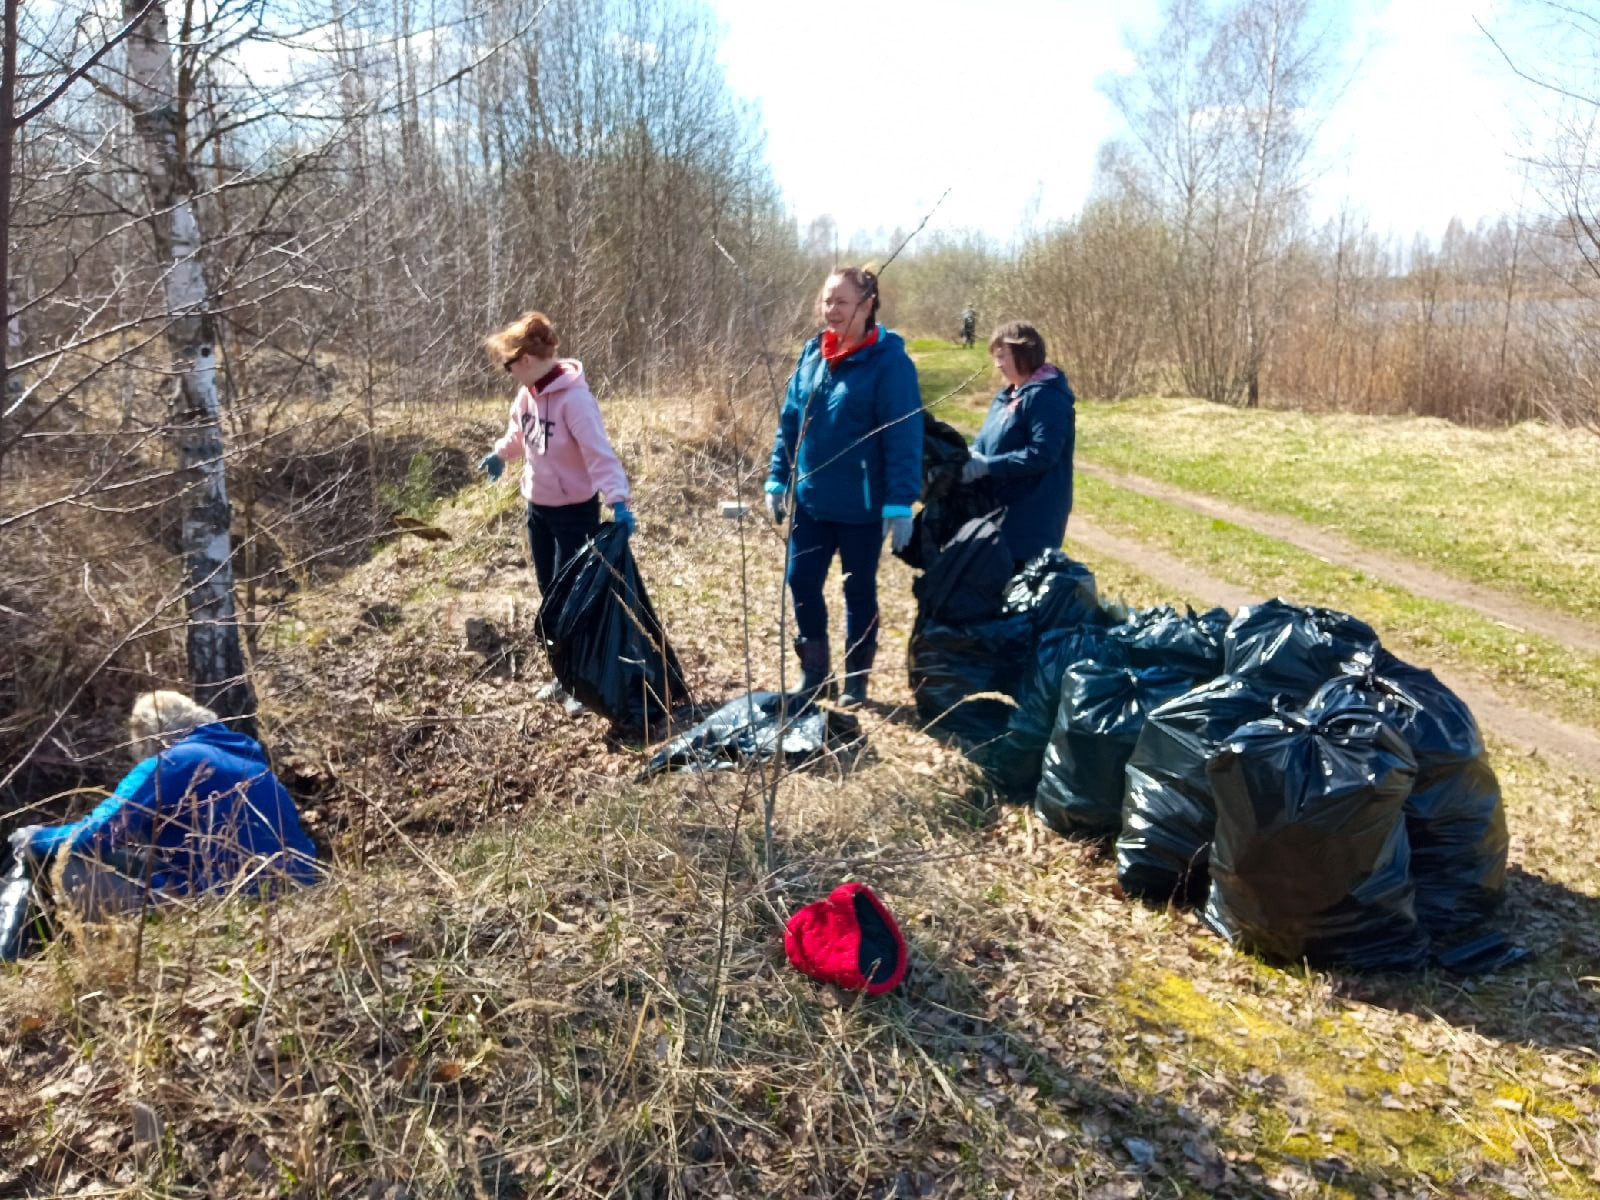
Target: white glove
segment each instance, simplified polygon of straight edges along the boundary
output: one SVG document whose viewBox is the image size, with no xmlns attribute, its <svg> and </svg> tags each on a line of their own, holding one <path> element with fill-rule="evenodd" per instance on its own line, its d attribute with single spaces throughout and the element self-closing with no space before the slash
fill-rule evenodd
<svg viewBox="0 0 1600 1200">
<path fill-rule="evenodd" d="M 913 518 L 909 516 L 899 516 L 884 519 L 884 533 L 890 537 L 891 550 L 897 553 L 904 549 L 910 542 L 913 532 Z"/>
<path fill-rule="evenodd" d="M 960 481 L 964 485 L 989 474 L 990 466 L 987 459 L 977 456 L 972 456 L 963 466 Z"/>
<path fill-rule="evenodd" d="M 787 513 L 785 501 L 785 492 L 767 492 L 765 496 L 765 502 L 768 515 L 774 525 L 781 525 L 785 520 Z"/>
</svg>

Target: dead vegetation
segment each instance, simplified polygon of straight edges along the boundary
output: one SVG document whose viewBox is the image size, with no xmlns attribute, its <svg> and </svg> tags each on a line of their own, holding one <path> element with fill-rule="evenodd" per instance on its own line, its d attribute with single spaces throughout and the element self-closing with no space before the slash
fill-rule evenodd
<svg viewBox="0 0 1600 1200">
<path fill-rule="evenodd" d="M 1113 869 L 1094 848 L 1051 837 L 1013 813 L 989 811 L 971 767 L 918 729 L 897 661 L 910 628 L 909 576 L 897 562 L 884 564 L 885 648 L 862 753 L 782 780 L 770 869 L 759 816 L 762 777 L 738 773 L 633 781 L 644 751 L 606 743 L 599 718 L 570 720 L 531 699 L 543 665 L 526 654 L 535 607 L 513 487 L 474 484 L 430 516 L 449 540 L 396 539 L 334 581 L 311 580 L 261 632 L 256 652 L 265 733 L 333 865 L 329 882 L 270 906 L 204 903 L 144 923 L 71 930 L 41 957 L 0 973 L 0 1194 L 167 1196 L 1084 1196 L 1590 1196 L 1600 1169 L 1596 890 L 1592 784 L 1500 752 L 1519 865 L 1509 919 L 1539 957 L 1492 980 L 1358 979 L 1267 967 L 1228 948 L 1188 913 L 1145 910 L 1117 896 Z M 674 436 L 692 424 L 682 405 L 619 401 L 608 416 L 637 483 L 641 570 L 702 702 L 777 680 L 780 546 L 769 529 L 716 516 L 743 455 Z M 848 877 L 870 881 L 902 921 L 914 960 L 906 986 L 874 1002 L 816 987 L 784 962 L 780 931 L 789 912 Z M 1101 583 L 1135 603 L 1173 598 L 1111 567 Z"/>
</svg>

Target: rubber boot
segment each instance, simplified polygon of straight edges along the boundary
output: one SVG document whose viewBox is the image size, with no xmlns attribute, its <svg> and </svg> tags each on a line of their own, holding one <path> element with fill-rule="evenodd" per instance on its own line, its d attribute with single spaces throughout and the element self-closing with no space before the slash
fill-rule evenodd
<svg viewBox="0 0 1600 1200">
<path fill-rule="evenodd" d="M 854 708 L 864 704 L 867 699 L 868 680 L 875 658 L 877 647 L 875 643 L 864 643 L 850 648 L 846 653 L 845 664 L 846 671 L 840 707 Z"/>
<path fill-rule="evenodd" d="M 798 691 L 807 700 L 822 694 L 828 682 L 830 673 L 830 660 L 829 645 L 826 638 L 799 638 L 794 643 L 794 648 L 800 663 L 802 675 Z"/>
</svg>

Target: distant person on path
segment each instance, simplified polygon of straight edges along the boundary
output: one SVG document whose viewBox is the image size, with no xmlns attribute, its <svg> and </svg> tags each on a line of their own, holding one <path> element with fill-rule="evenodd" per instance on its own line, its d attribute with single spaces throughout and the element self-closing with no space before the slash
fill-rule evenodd
<svg viewBox="0 0 1600 1200">
<path fill-rule="evenodd" d="M 977 314 L 970 303 L 965 306 L 961 315 L 961 340 L 964 347 L 969 349 L 974 345 L 976 320 Z"/>
<path fill-rule="evenodd" d="M 510 374 L 519 386 L 511 405 L 506 430 L 478 466 L 498 481 L 507 462 L 522 460 L 521 491 L 527 505 L 527 527 L 532 563 L 542 598 L 547 595 L 556 576 L 600 528 L 600 494 L 611 507 L 613 520 L 632 533 L 636 523 L 629 507 L 630 492 L 627 476 L 606 434 L 598 403 L 587 384 L 580 361 L 555 357 L 560 341 L 547 315 L 532 310 L 486 338 L 484 344 L 493 362 Z M 554 679 L 537 693 L 537 698 L 564 702 L 570 715 L 583 709 Z"/>
<path fill-rule="evenodd" d="M 132 709 L 129 728 L 137 765 L 123 777 L 111 795 L 77 823 L 27 827 L 14 831 L 9 838 L 15 857 L 33 864 L 35 877 L 58 878 L 72 904 L 89 920 L 142 906 L 147 894 L 154 900 L 236 888 L 253 893 L 288 884 L 316 882 L 315 847 L 301 830 L 296 805 L 273 773 L 260 743 L 221 724 L 217 715 L 179 692 L 157 691 L 139 696 Z M 67 860 L 41 872 L 48 858 L 65 853 Z"/>
<path fill-rule="evenodd" d="M 884 536 L 897 551 L 912 537 L 912 506 L 921 492 L 923 422 L 917 373 L 900 336 L 877 323 L 879 296 L 876 274 L 861 267 L 838 267 L 826 279 L 819 302 L 825 329 L 805 345 L 787 388 L 765 486 L 768 513 L 777 525 L 792 511 L 788 543 L 787 579 L 794 607 L 802 691 L 810 696 L 826 686 L 831 668 L 824 584 L 835 554 L 841 563 L 846 612 L 844 705 L 864 704 L 879 633 L 876 574 Z"/>
<path fill-rule="evenodd" d="M 1075 398 L 1064 372 L 1046 361 L 1046 346 L 1035 326 L 1015 320 L 999 327 L 989 341 L 989 352 L 1005 383 L 994 398 L 985 420 L 971 447 L 972 457 L 963 469 L 962 482 L 989 476 L 996 501 L 1008 507 L 1001 527 L 1008 547 L 1018 566 L 1044 550 L 1061 548 L 1072 504 L 1072 475 L 1075 440 Z"/>
</svg>

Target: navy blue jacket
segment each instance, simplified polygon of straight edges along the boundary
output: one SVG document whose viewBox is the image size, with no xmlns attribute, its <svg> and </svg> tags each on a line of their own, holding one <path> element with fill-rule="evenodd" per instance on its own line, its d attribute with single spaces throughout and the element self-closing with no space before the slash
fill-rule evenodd
<svg viewBox="0 0 1600 1200">
<path fill-rule="evenodd" d="M 1064 374 L 1058 370 L 1048 378 L 1026 382 L 1014 390 L 1008 386 L 998 393 L 972 446 L 972 453 L 987 460 L 996 501 L 1008 507 L 1001 527 L 1014 559 L 1028 560 L 1042 550 L 1061 548 L 1072 503 L 1072 467 L 1075 443 L 1075 397 Z"/>
<path fill-rule="evenodd" d="M 793 483 L 797 502 L 815 519 L 846 524 L 865 524 L 898 515 L 909 516 L 922 488 L 923 419 L 917 374 L 899 335 L 878 326 L 878 339 L 829 367 L 821 353 L 821 334 L 806 343 L 788 386 L 770 462 L 768 491 L 786 490 Z"/>
<path fill-rule="evenodd" d="M 246 891 L 287 879 L 305 884 L 316 880 L 315 848 L 301 829 L 293 801 L 272 772 L 263 749 L 256 741 L 217 722 L 200 726 L 170 748 L 140 762 L 119 783 L 114 793 L 77 823 L 39 828 L 30 838 L 28 849 L 40 857 L 64 846 L 83 855 L 153 848 L 162 865 L 153 873 L 152 887 L 183 894 L 227 887 L 246 871 Z"/>
</svg>

